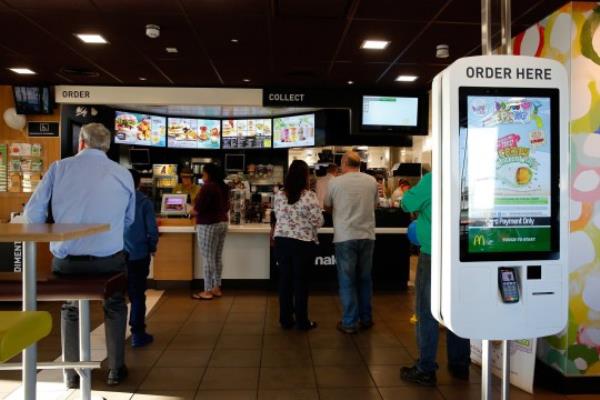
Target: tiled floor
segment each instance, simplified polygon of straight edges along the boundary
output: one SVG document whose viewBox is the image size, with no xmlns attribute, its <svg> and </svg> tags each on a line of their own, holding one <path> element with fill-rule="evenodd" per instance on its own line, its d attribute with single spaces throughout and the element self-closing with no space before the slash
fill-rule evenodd
<svg viewBox="0 0 600 400">
<path fill-rule="evenodd" d="M 278 325 L 278 303 L 275 294 L 270 292 L 227 292 L 224 298 L 208 302 L 193 301 L 185 291 L 167 291 L 148 318 L 148 331 L 155 336 L 155 342 L 147 348 L 127 351 L 127 361 L 130 371 L 130 378 L 117 388 L 106 387 L 104 382 L 105 371 L 94 371 L 94 393 L 108 399 L 153 400 L 199 399 L 204 400 L 284 400 L 341 399 L 346 400 L 395 399 L 467 400 L 480 398 L 480 369 L 472 367 L 470 383 L 453 380 L 446 371 L 444 363 L 444 340 L 440 340 L 440 366 L 437 388 L 422 388 L 402 382 L 399 378 L 399 367 L 412 364 L 417 354 L 413 326 L 408 322 L 413 308 L 412 292 L 401 294 L 377 294 L 374 299 L 375 325 L 373 330 L 353 336 L 344 335 L 334 330 L 341 311 L 335 293 L 314 293 L 310 300 L 310 317 L 318 322 L 320 327 L 309 333 L 282 331 Z M 513 388 L 512 399 L 592 399 L 596 396 L 567 397 L 540 390 L 534 397 Z M 56 331 L 39 346 L 43 358 L 50 359 L 58 354 L 58 336 Z M 0 372 L 0 394 L 11 391 L 10 386 L 19 383 L 19 373 Z M 95 308 L 94 321 L 100 321 L 99 310 Z M 78 393 L 74 392 L 69 399 L 78 399 Z"/>
</svg>

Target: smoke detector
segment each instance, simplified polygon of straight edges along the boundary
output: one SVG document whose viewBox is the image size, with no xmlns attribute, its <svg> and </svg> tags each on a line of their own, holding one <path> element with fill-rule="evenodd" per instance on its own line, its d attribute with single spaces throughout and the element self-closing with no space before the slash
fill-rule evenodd
<svg viewBox="0 0 600 400">
<path fill-rule="evenodd" d="M 157 39 L 160 35 L 160 26 L 153 24 L 147 24 L 145 30 L 146 36 L 147 36 L 152 39 Z"/>
<path fill-rule="evenodd" d="M 449 56 L 449 46 L 446 44 L 440 44 L 436 46 L 436 58 L 448 58 Z"/>
</svg>

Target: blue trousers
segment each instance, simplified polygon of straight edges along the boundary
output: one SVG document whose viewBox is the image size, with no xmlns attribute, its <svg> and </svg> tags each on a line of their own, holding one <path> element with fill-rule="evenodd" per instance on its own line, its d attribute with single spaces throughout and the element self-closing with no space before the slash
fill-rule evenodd
<svg viewBox="0 0 600 400">
<path fill-rule="evenodd" d="M 131 305 L 129 323 L 132 334 L 144 333 L 146 327 L 145 323 L 146 305 L 146 299 L 145 292 L 147 289 L 147 279 L 149 272 L 150 257 L 149 255 L 144 258 L 135 260 L 130 260 L 127 262 L 128 276 L 128 295 Z"/>
<path fill-rule="evenodd" d="M 374 240 L 363 239 L 359 240 L 351 240 L 335 243 L 335 249 L 339 288 L 339 294 L 343 309 L 342 325 L 345 327 L 356 327 L 359 321 L 367 324 L 372 322 L 372 309 L 371 305 L 372 293 L 372 280 L 371 273 L 373 264 Z"/>
<path fill-rule="evenodd" d="M 416 281 L 416 313 L 417 319 L 416 330 L 417 342 L 419 350 L 419 359 L 417 363 L 417 368 L 423 372 L 435 372 L 438 367 L 436 360 L 439 335 L 439 324 L 434 318 L 431 312 L 431 257 L 429 254 L 421 253 L 418 263 Z M 469 367 L 470 362 L 470 341 L 459 337 L 449 330 L 446 330 L 448 364 L 452 368 L 460 369 Z"/>
</svg>

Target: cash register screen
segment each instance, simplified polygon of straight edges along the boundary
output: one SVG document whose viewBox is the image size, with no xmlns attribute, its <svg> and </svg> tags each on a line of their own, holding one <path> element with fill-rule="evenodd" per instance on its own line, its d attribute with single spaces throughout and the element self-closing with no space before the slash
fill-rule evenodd
<svg viewBox="0 0 600 400">
<path fill-rule="evenodd" d="M 186 206 L 187 194 L 164 194 L 162 198 L 161 214 L 166 215 L 184 215 L 187 213 Z"/>
<path fill-rule="evenodd" d="M 554 89 L 488 88 L 462 87 L 459 93 L 460 104 L 459 161 L 461 195 L 460 220 L 460 260 L 467 261 L 544 260 L 557 258 L 559 249 L 559 184 L 558 167 L 559 157 L 558 134 L 558 91 Z"/>
</svg>

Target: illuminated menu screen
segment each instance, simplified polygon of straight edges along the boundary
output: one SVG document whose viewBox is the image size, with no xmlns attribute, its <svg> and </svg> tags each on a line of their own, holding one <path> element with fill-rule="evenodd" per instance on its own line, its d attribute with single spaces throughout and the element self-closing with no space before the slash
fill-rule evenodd
<svg viewBox="0 0 600 400">
<path fill-rule="evenodd" d="M 166 118 L 161 116 L 156 116 L 144 114 L 120 111 L 116 111 L 115 122 L 115 143 L 120 144 L 142 145 L 147 146 L 166 147 L 165 138 Z"/>
<path fill-rule="evenodd" d="M 272 123 L 271 119 L 227 119 L 223 121 L 223 149 L 233 149 L 270 148 L 272 141 Z"/>
<path fill-rule="evenodd" d="M 477 255 L 528 253 L 535 257 L 557 251 L 558 201 L 552 197 L 558 195 L 558 181 L 556 160 L 553 153 L 556 143 L 553 120 L 552 96 L 531 96 L 481 95 L 465 95 L 462 99 L 460 141 L 461 215 L 461 259 L 481 259 Z"/>
<path fill-rule="evenodd" d="M 175 118 L 169 117 L 168 122 L 168 146 L 174 148 L 207 149 L 220 149 L 221 129 L 220 120 L 199 119 L 189 118 Z"/>
<path fill-rule="evenodd" d="M 273 148 L 307 147 L 315 146 L 315 114 L 307 114 L 305 115 L 300 115 L 277 118 L 273 119 L 274 130 L 273 141 Z"/>
</svg>

